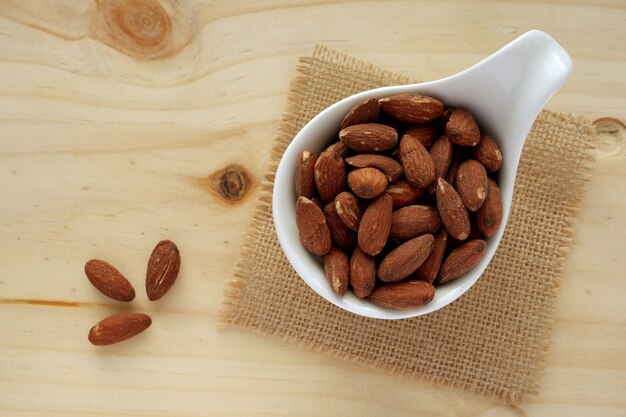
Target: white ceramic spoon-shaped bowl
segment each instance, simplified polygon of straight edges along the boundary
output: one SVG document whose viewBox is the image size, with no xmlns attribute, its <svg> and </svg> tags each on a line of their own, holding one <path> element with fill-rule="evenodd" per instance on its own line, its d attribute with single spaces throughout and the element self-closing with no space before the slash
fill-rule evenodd
<svg viewBox="0 0 626 417">
<path fill-rule="evenodd" d="M 494 255 L 503 235 L 510 210 L 514 185 L 518 164 L 526 137 L 541 109 L 548 100 L 567 80 L 572 68 L 571 57 L 554 39 L 544 32 L 534 30 L 526 33 L 474 66 L 459 73 L 440 80 L 412 85 L 383 87 L 362 92 L 346 98 L 328 107 L 309 122 L 295 137 L 284 153 L 277 170 L 273 192 L 273 213 L 275 226 L 281 246 L 295 270 L 312 289 L 331 303 L 356 314 L 373 318 L 396 319 L 420 316 L 437 310 L 449 304 L 463 294 L 477 281 Z M 356 104 L 367 99 L 387 97 L 398 93 L 418 93 L 435 97 L 448 106 L 465 108 L 475 116 L 481 128 L 495 138 L 503 154 L 503 165 L 498 177 L 503 203 L 503 221 L 497 233 L 487 239 L 486 254 L 476 266 L 464 276 L 437 288 L 435 298 L 428 304 L 412 310 L 390 310 L 375 305 L 366 299 L 359 299 L 350 292 L 341 298 L 333 292 L 325 276 L 321 259 L 307 252 L 300 243 L 295 220 L 295 202 L 294 179 L 296 162 L 300 152 L 306 148 L 312 148 L 318 152 L 337 139 L 338 128 L 345 115 Z"/>
</svg>

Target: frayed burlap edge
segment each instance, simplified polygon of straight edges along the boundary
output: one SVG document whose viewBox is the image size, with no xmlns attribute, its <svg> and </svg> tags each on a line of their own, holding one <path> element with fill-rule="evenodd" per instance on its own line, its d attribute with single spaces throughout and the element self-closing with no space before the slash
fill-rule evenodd
<svg viewBox="0 0 626 417">
<path fill-rule="evenodd" d="M 542 330 L 540 346 L 541 352 L 536 366 L 534 367 L 529 388 L 527 392 L 516 395 L 506 395 L 503 400 L 508 404 L 515 404 L 521 402 L 526 394 L 533 395 L 538 395 L 541 381 L 545 374 L 545 370 L 547 366 L 552 334 L 555 324 L 557 303 L 553 302 L 547 306 L 546 325 Z M 560 221 L 566 231 L 556 245 L 560 254 L 557 260 L 557 265 L 554 270 L 555 276 L 551 282 L 550 294 L 556 301 L 567 257 L 571 249 L 576 225 L 578 221 L 577 215 L 581 210 L 582 197 L 575 202 L 571 202 L 567 210 L 567 214 Z M 579 162 L 579 171 L 582 181 L 576 188 L 576 192 L 581 196 L 583 196 L 590 181 L 595 166 L 596 154 L 595 144 L 590 143 L 585 146 L 582 158 Z M 588 136 L 595 136 L 595 129 L 590 118 L 582 115 L 576 115 L 546 110 L 542 110 L 542 114 L 548 114 L 565 122 L 574 122 L 583 126 Z"/>
</svg>

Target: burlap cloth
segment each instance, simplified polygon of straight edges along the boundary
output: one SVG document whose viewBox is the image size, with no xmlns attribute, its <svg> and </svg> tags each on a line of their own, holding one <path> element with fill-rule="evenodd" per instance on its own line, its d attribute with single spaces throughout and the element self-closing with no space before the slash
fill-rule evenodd
<svg viewBox="0 0 626 417">
<path fill-rule="evenodd" d="M 518 402 L 527 394 L 537 391 L 546 359 L 560 277 L 570 244 L 575 214 L 594 161 L 593 130 L 588 122 L 580 117 L 544 111 L 537 120 L 526 143 L 519 169 L 509 222 L 498 251 L 482 277 L 464 296 L 441 310 L 419 318 L 391 321 L 368 319 L 341 310 L 314 293 L 297 275 L 284 255 L 276 237 L 272 218 L 271 197 L 274 174 L 282 153 L 302 126 L 325 107 L 355 92 L 380 86 L 409 83 L 410 79 L 370 65 L 323 46 L 318 46 L 312 57 L 301 57 L 289 94 L 288 105 L 275 140 L 270 163 L 261 185 L 249 231 L 233 278 L 226 287 L 222 321 L 251 329 L 337 357 L 391 373 L 440 383 L 507 402 Z"/>
</svg>

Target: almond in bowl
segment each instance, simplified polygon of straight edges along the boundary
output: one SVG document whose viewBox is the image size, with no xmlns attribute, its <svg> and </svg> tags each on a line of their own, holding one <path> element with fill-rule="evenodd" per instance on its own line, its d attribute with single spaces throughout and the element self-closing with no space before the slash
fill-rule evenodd
<svg viewBox="0 0 626 417">
<path fill-rule="evenodd" d="M 321 257 L 328 284 L 337 295 L 344 296 L 348 291 L 383 308 L 397 310 L 414 309 L 432 301 L 438 288 L 462 277 L 478 264 L 487 249 L 486 239 L 498 231 L 503 215 L 502 202 L 496 177 L 502 165 L 502 154 L 494 138 L 482 131 L 470 111 L 459 108 L 447 108 L 436 98 L 418 94 L 399 94 L 388 97 L 366 100 L 354 106 L 337 127 L 336 142 L 318 154 L 312 149 L 305 149 L 298 157 L 295 176 L 296 204 L 296 223 L 301 243 L 308 252 Z"/>
</svg>

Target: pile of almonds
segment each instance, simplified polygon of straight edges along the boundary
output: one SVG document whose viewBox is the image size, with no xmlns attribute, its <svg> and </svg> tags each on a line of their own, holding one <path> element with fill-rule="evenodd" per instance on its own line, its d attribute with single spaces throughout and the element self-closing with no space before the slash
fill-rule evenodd
<svg viewBox="0 0 626 417">
<path fill-rule="evenodd" d="M 156 245 L 149 259 L 146 276 L 146 291 L 148 297 L 152 302 L 162 298 L 174 283 L 177 277 L 181 263 L 179 250 L 175 244 L 168 240 L 163 240 Z M 120 342 L 141 333 L 151 325 L 152 321 L 148 315 L 139 313 L 122 313 L 105 318 L 92 327 L 87 338 L 92 344 L 102 346 Z M 135 298 L 135 290 L 129 281 L 113 266 L 105 261 L 97 259 L 92 259 L 85 264 L 85 274 L 94 287 L 106 296 L 118 301 L 129 302 Z"/>
<path fill-rule="evenodd" d="M 295 172 L 296 220 L 301 242 L 308 251 L 323 258 L 325 273 L 334 292 L 343 296 L 350 286 L 356 296 L 390 309 L 411 309 L 427 303 L 434 298 L 435 287 L 461 277 L 477 264 L 486 250 L 485 238 L 497 232 L 502 218 L 502 202 L 495 176 L 502 164 L 502 156 L 494 139 L 481 131 L 472 114 L 461 108 L 444 108 L 443 103 L 434 98 L 417 94 L 401 94 L 362 102 L 351 109 L 339 127 L 338 140 L 319 154 L 307 148 L 299 156 Z"/>
</svg>

